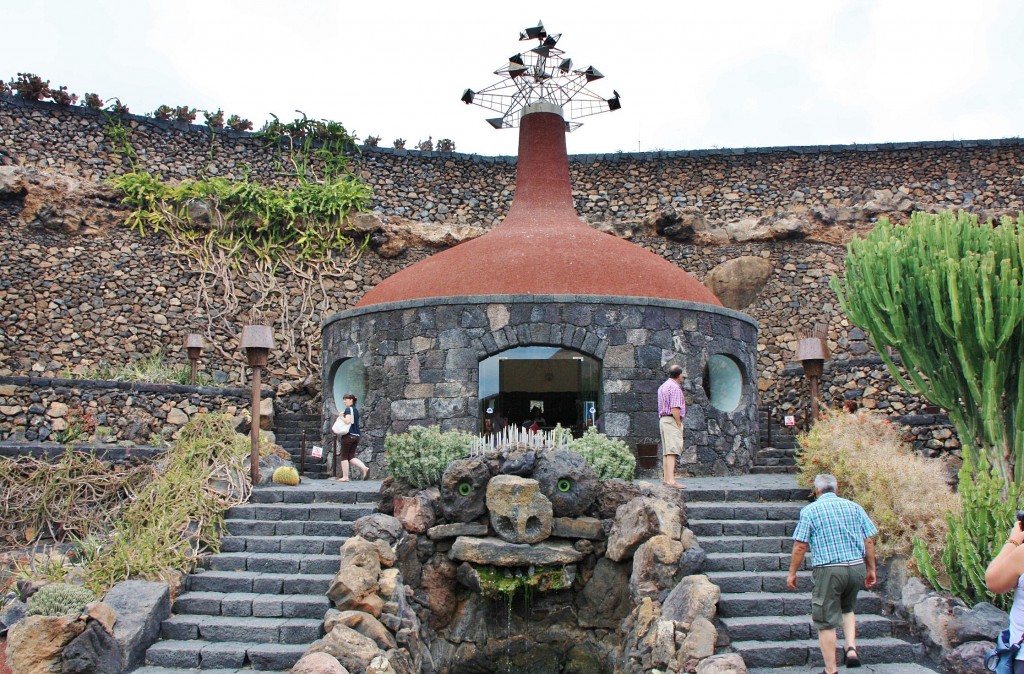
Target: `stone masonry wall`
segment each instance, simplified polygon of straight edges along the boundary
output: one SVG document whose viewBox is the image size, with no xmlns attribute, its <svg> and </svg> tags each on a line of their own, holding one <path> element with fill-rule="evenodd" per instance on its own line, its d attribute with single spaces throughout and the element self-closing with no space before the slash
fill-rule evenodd
<svg viewBox="0 0 1024 674">
<path fill-rule="evenodd" d="M 569 157 L 571 175 L 578 212 L 595 226 L 612 229 L 680 265 L 702 280 L 714 266 L 740 255 L 764 256 L 776 269 L 757 299 L 744 310 L 759 322 L 758 367 L 761 401 L 778 416 L 807 408 L 802 379 L 785 375 L 799 333 L 823 322 L 836 363 L 873 357 L 871 347 L 841 313 L 827 279 L 843 270 L 844 242 L 881 213 L 901 220 L 910 209 L 966 208 L 990 216 L 1024 210 L 1024 140 L 987 141 L 613 154 Z M 179 344 L 195 324 L 195 272 L 159 238 L 140 239 L 127 230 L 106 228 L 92 235 L 75 235 L 18 222 L 18 202 L 0 199 L 0 375 L 49 374 L 102 361 L 118 364 L 160 347 L 184 361 Z M 515 158 L 366 148 L 353 158 L 360 176 L 374 188 L 373 207 L 383 217 L 402 217 L 439 229 L 461 224 L 492 226 L 506 214 L 514 192 Z M 105 114 L 46 103 L 30 104 L 0 95 L 0 164 L 41 167 L 95 181 L 129 168 L 104 133 Z M 258 138 L 138 117 L 125 117 L 140 165 L 171 178 L 207 173 L 239 178 L 244 168 L 259 180 L 276 179 L 274 160 Z M 781 240 L 698 243 L 659 236 L 655 222 L 660 214 L 685 207 L 697 208 L 712 227 L 729 227 L 749 219 L 785 216 L 816 217 L 825 229 Z M 879 366 L 858 364 L 827 384 L 830 400 L 848 399 L 899 417 L 923 409 L 923 402 L 898 390 Z M 430 253 L 413 248 L 392 260 L 368 251 L 331 295 L 324 317 L 350 306 L 383 278 Z M 222 382 L 244 382 L 244 360 L 232 340 L 245 320 L 240 314 L 214 335 L 203 365 Z M 868 220 L 851 221 L 850 206 L 879 191 L 902 203 L 898 211 L 869 214 Z M 300 378 L 294 354 L 280 350 L 271 357 L 270 385 Z M 320 334 L 303 334 L 296 345 L 318 350 Z M 235 288 L 242 307 L 253 288 Z M 284 288 L 294 288 L 302 280 L 282 278 Z"/>
<path fill-rule="evenodd" d="M 153 444 L 169 440 L 197 413 L 223 413 L 234 417 L 247 414 L 251 403 L 249 389 L 136 383 L 31 377 L 0 377 L 0 441 L 25 441 L 30 442 L 53 441 L 53 433 L 67 429 L 69 422 L 87 415 L 95 425 L 95 430 L 78 439 L 82 442 Z M 264 390 L 263 395 L 266 411 L 272 414 L 273 392 Z"/>
</svg>

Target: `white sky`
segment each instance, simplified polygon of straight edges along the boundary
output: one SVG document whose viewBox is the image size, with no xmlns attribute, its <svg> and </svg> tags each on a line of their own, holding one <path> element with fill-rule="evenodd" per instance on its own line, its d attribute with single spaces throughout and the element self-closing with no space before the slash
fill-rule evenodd
<svg viewBox="0 0 1024 674">
<path fill-rule="evenodd" d="M 33 72 L 78 94 L 88 91 L 119 98 L 141 115 L 164 103 L 237 113 L 259 125 L 272 113 L 289 122 L 300 109 L 312 117 L 336 119 L 358 136 L 380 135 L 385 146 L 402 136 L 410 148 L 428 136 L 453 138 L 458 151 L 488 155 L 516 154 L 516 130 L 495 131 L 483 120 L 496 114 L 459 101 L 464 88 L 481 89 L 499 79 L 492 73 L 512 55 L 536 44 L 518 42 L 518 31 L 542 19 L 549 32 L 563 34 L 559 45 L 579 68 L 592 64 L 607 76 L 592 87 L 609 98 L 613 88 L 622 93 L 622 110 L 589 118 L 569 138 L 569 153 L 1015 137 L 1024 131 L 1024 3 L 1019 0 L 653 0 L 529 3 L 449 1 L 235 0 L 0 0 L 0 76 L 7 81 L 18 72 Z"/>
</svg>

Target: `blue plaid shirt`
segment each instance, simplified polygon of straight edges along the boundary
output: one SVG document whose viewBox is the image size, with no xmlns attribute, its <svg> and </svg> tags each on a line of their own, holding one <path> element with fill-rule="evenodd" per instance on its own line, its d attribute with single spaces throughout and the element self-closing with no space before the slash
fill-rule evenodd
<svg viewBox="0 0 1024 674">
<path fill-rule="evenodd" d="M 824 493 L 813 503 L 801 509 L 798 522 L 792 537 L 794 541 L 804 542 L 810 546 L 814 566 L 841 564 L 850 564 L 862 561 L 865 555 L 865 540 L 874 536 L 879 532 L 862 507 L 854 502 L 840 498 L 833 493 Z"/>
</svg>

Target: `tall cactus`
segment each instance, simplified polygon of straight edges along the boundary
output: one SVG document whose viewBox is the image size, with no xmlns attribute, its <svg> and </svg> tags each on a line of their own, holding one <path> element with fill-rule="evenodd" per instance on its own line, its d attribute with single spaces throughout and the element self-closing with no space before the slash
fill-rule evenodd
<svg viewBox="0 0 1024 674">
<path fill-rule="evenodd" d="M 905 388 L 946 410 L 966 449 L 979 465 L 977 452 L 983 452 L 1007 482 L 1020 482 L 1024 476 L 1024 305 L 1021 282 L 1024 277 L 1024 212 L 1015 221 L 1004 217 L 1000 223 L 981 224 L 972 214 L 945 212 L 936 215 L 915 212 L 906 226 L 896 226 L 883 218 L 867 237 L 853 240 L 847 248 L 845 283 L 833 276 L 831 287 L 838 293 L 842 308 L 853 323 L 867 331 L 892 375 Z M 889 356 L 889 346 L 899 354 L 906 372 L 905 378 Z"/>
</svg>

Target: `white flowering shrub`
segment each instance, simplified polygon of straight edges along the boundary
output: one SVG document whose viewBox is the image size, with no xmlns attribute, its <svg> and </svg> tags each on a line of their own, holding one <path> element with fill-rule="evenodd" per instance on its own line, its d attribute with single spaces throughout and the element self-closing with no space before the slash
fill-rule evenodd
<svg viewBox="0 0 1024 674">
<path fill-rule="evenodd" d="M 452 461 L 465 457 L 469 454 L 475 438 L 473 435 L 459 431 L 441 432 L 438 425 L 428 427 L 411 427 L 407 433 L 388 435 L 385 439 L 385 456 L 388 472 L 397 480 L 422 488 L 439 484 L 444 471 Z"/>
<path fill-rule="evenodd" d="M 635 458 L 624 441 L 611 439 L 591 426 L 583 436 L 571 442 L 568 449 L 582 455 L 594 470 L 600 481 L 616 478 L 631 480 L 635 477 L 636 463 Z"/>
</svg>

